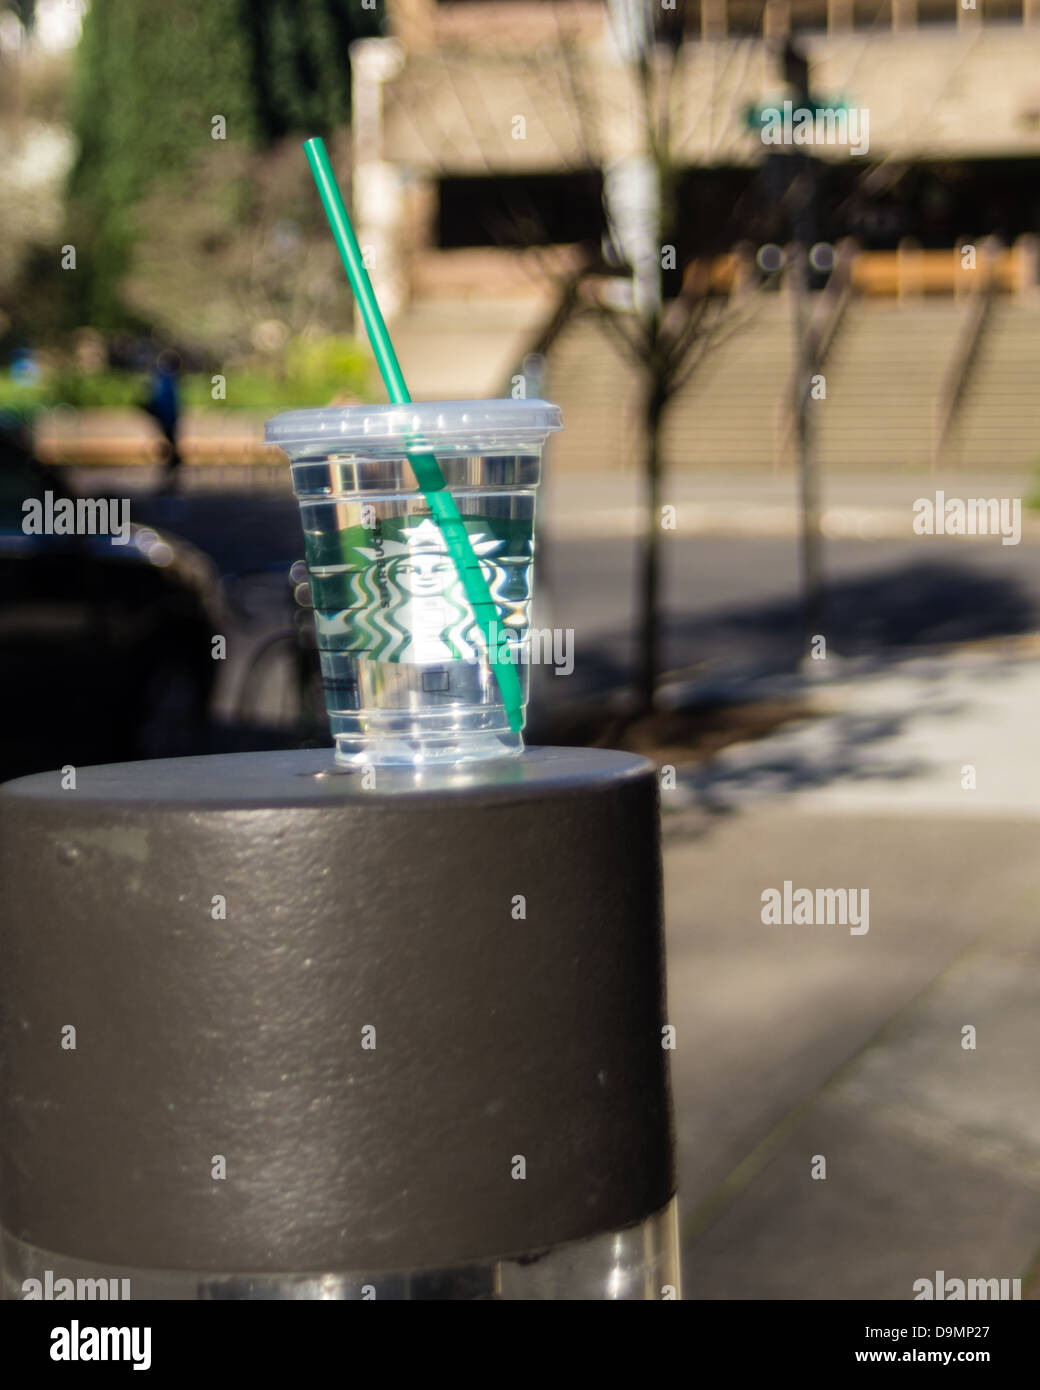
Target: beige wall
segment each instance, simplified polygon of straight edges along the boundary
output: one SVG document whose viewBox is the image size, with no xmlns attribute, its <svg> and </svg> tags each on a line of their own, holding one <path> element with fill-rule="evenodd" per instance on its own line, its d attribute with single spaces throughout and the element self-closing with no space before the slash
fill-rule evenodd
<svg viewBox="0 0 1040 1390">
<path fill-rule="evenodd" d="M 511 50 L 406 50 L 406 66 L 386 90 L 386 158 L 413 166 L 418 171 L 477 174 L 491 170 L 546 171 L 601 164 L 640 147 L 639 102 L 628 73 L 599 44 L 584 45 L 570 64 L 551 42 L 526 52 L 519 42 Z M 1040 155 L 1040 27 L 950 28 L 822 35 L 807 40 L 817 92 L 869 111 L 869 155 L 914 158 Z M 785 95 L 776 78 L 774 61 L 761 41 L 731 38 L 685 45 L 672 108 L 675 151 L 683 164 L 751 164 L 761 159 L 761 141 L 743 128 L 741 112 L 748 103 L 761 104 Z M 846 158 L 845 149 L 822 146 L 813 151 L 824 158 Z"/>
<path fill-rule="evenodd" d="M 967 25 L 992 22 L 1035 22 L 1040 16 L 1039 0 L 928 0 L 687 0 L 685 11 L 686 29 L 691 37 L 720 37 L 729 34 L 774 34 L 790 28 L 820 31 L 902 29 L 921 23 L 947 22 Z M 485 46 L 523 34 L 533 44 L 559 33 L 562 27 L 592 39 L 601 35 L 607 22 L 604 0 L 485 0 L 481 3 L 428 0 L 386 0 L 390 32 L 415 50 L 427 45 L 464 42 Z"/>
</svg>

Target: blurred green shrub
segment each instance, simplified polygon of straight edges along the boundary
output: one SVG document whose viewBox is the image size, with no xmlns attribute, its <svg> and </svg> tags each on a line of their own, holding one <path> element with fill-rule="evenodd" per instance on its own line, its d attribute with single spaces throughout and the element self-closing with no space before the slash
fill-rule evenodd
<svg viewBox="0 0 1040 1390">
<path fill-rule="evenodd" d="M 298 337 L 291 339 L 286 348 L 286 379 L 300 387 L 326 390 L 333 395 L 345 393 L 365 398 L 369 391 L 369 360 L 357 340 L 342 334 L 320 337 Z"/>
<path fill-rule="evenodd" d="M 221 158 L 233 143 L 256 156 L 289 137 L 329 132 L 346 124 L 350 110 L 350 45 L 355 38 L 381 33 L 383 0 L 247 0 L 166 0 L 161 4 L 144 4 L 139 0 L 90 0 L 76 54 L 70 117 L 78 151 L 69 179 L 68 235 L 80 253 L 80 267 L 65 291 L 72 297 L 70 324 L 88 323 L 106 332 L 154 322 L 139 312 L 125 284 L 137 248 L 152 234 L 141 205 L 153 194 L 172 204 L 175 219 L 167 243 L 193 231 L 194 202 L 213 203 L 213 215 L 235 227 L 245 216 L 241 187 L 234 187 L 243 172 Z M 168 279 L 176 283 L 178 267 L 165 246 Z M 202 265 L 204 283 L 211 285 L 221 267 Z M 212 154 L 200 186 L 199 155 Z M 296 162 L 305 166 L 296 137 Z"/>
<path fill-rule="evenodd" d="M 286 347 L 284 372 L 248 364 L 224 371 L 226 398 L 214 399 L 212 373 L 185 373 L 180 380 L 182 408 L 255 409 L 323 406 L 339 398 L 371 399 L 372 382 L 368 360 L 359 343 L 348 336 L 294 339 Z M 147 393 L 148 382 L 145 374 L 117 371 L 81 372 L 66 368 L 49 371 L 31 385 L 18 381 L 8 372 L 0 372 L 0 409 L 24 414 L 65 404 L 80 408 L 124 408 L 138 406 Z"/>
</svg>

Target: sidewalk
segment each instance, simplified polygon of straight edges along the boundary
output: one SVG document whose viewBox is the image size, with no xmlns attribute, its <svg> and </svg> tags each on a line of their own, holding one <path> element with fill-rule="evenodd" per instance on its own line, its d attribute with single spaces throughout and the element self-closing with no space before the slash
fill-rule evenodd
<svg viewBox="0 0 1040 1390">
<path fill-rule="evenodd" d="M 1022 537 L 1040 538 L 1040 514 L 1026 510 L 1025 499 L 1040 490 L 1036 479 L 1028 474 L 986 475 L 917 472 L 901 474 L 849 475 L 820 469 L 820 528 L 826 539 L 904 539 L 913 537 L 914 501 L 944 492 L 946 498 L 1021 498 Z M 792 473 L 778 474 L 769 469 L 724 472 L 696 470 L 670 470 L 661 483 L 661 504 L 675 507 L 674 534 L 690 535 L 795 537 L 800 534 L 801 514 L 798 478 Z M 545 476 L 543 517 L 547 530 L 620 537 L 640 535 L 644 525 L 642 480 L 638 472 L 615 474 L 554 473 L 550 456 Z M 989 539 L 968 536 L 967 542 Z"/>
<path fill-rule="evenodd" d="M 814 718 L 785 726 L 765 741 L 727 748 L 708 764 L 690 770 L 675 791 L 676 805 L 704 804 L 716 810 L 774 798 L 792 798 L 799 810 L 823 814 L 883 814 L 906 817 L 1040 819 L 1040 637 L 1028 635 L 965 645 L 956 650 L 888 661 L 820 662 L 820 680 L 783 679 L 775 683 L 777 693 L 798 693 L 814 712 Z M 822 674 L 833 663 L 834 677 Z"/>
<path fill-rule="evenodd" d="M 1037 1296 L 1040 1261 L 1040 870 L 1036 818 L 1040 799 L 1029 784 L 1039 746 L 1033 727 L 1040 704 L 1040 660 L 1005 648 L 913 663 L 819 688 L 817 720 L 720 754 L 709 767 L 664 793 L 671 1019 L 679 1033 L 673 1068 L 679 1136 L 686 1298 L 913 1298 L 920 1279 L 1021 1278 L 1023 1298 Z M 764 925 L 762 891 L 796 886 L 869 889 L 869 931 L 855 936 L 843 925 Z M 976 766 L 977 791 L 961 790 L 962 767 Z M 817 1157 L 826 1159 L 826 1178 L 811 1176 Z M 967 1026 L 975 1029 L 975 1049 L 962 1047 Z"/>
</svg>

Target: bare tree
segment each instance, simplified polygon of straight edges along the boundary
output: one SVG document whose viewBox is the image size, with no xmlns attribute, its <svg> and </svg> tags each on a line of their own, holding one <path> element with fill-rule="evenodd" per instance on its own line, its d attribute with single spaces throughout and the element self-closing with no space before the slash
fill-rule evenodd
<svg viewBox="0 0 1040 1390">
<path fill-rule="evenodd" d="M 649 714 L 653 710 L 662 664 L 660 589 L 662 529 L 661 486 L 663 474 L 662 430 L 669 405 L 689 380 L 707 350 L 742 324 L 746 311 L 732 310 L 712 289 L 708 265 L 687 267 L 680 294 L 666 305 L 662 297 L 661 273 L 668 253 L 676 254 L 666 235 L 676 220 L 678 169 L 671 136 L 674 85 L 685 32 L 685 3 L 667 11 L 650 0 L 607 0 L 616 42 L 621 55 L 635 76 L 641 102 L 640 123 L 644 136 L 644 150 L 634 159 L 607 171 L 604 205 L 609 236 L 615 256 L 630 265 L 633 278 L 633 313 L 626 318 L 609 309 L 604 321 L 626 345 L 642 381 L 641 419 L 644 454 L 644 526 L 638 580 L 638 620 L 639 642 L 635 714 Z"/>
<path fill-rule="evenodd" d="M 545 256 L 541 269 L 554 285 L 553 308 L 524 355 L 545 353 L 579 307 L 590 302 L 589 288 L 607 276 L 631 275 L 631 302 L 620 306 L 616 296 L 590 295 L 598 323 L 629 361 L 640 383 L 639 421 L 644 473 L 644 522 L 637 582 L 638 647 L 635 716 L 652 712 L 662 666 L 660 599 L 662 528 L 663 429 L 669 407 L 690 379 L 708 350 L 745 325 L 757 307 L 754 294 L 733 305 L 716 291 L 707 261 L 678 266 L 670 232 L 677 226 L 679 167 L 673 142 L 676 83 L 686 28 L 686 0 L 666 9 L 654 0 L 605 0 L 620 60 L 618 81 L 638 102 L 632 118 L 643 139 L 640 153 L 604 168 L 603 209 L 606 232 L 603 247 L 586 246 L 578 261 L 564 274 Z M 603 154 L 582 48 L 573 42 L 564 24 L 566 8 L 554 4 L 558 28 L 558 67 L 552 75 L 541 62 L 531 72 L 542 94 L 554 80 L 574 113 L 584 171 L 602 166 Z M 539 216 L 529 197 L 503 186 L 504 201 L 511 200 L 511 213 L 493 229 L 499 244 L 533 251 L 539 237 Z M 481 115 L 467 108 L 480 94 L 466 97 L 447 54 L 433 59 L 441 64 L 490 179 L 501 181 L 497 164 L 481 144 Z M 662 269 L 682 271 L 682 290 L 668 302 L 662 296 Z M 432 109 L 407 113 L 420 141 L 426 120 L 436 129 L 436 112 Z M 561 152 L 561 163 L 577 174 L 578 163 Z"/>
</svg>

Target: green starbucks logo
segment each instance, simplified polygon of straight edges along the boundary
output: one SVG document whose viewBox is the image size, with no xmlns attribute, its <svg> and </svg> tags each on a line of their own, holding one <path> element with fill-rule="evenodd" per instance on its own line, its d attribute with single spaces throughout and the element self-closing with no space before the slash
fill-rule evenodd
<svg viewBox="0 0 1040 1390">
<path fill-rule="evenodd" d="M 477 624 L 438 526 L 429 517 L 409 528 L 406 518 L 384 521 L 369 530 L 350 532 L 346 555 L 351 606 L 339 613 L 318 615 L 320 633 L 328 639 L 351 637 L 349 648 L 371 660 L 424 664 L 455 660 L 476 661 L 484 650 Z M 481 564 L 497 609 L 499 623 L 518 640 L 526 629 L 532 544 L 529 526 L 506 520 L 494 527 L 486 519 L 472 519 L 482 529 L 468 531 L 471 545 Z"/>
</svg>

